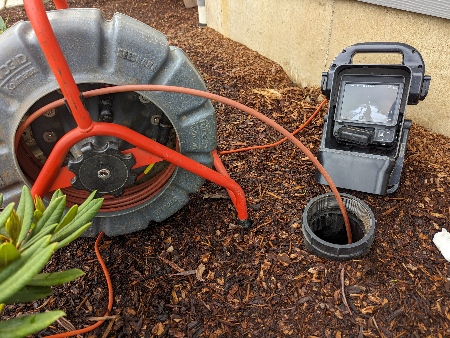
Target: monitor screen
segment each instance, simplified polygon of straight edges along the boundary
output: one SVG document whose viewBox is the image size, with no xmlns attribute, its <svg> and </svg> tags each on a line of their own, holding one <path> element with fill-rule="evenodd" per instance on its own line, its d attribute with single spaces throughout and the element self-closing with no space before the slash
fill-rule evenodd
<svg viewBox="0 0 450 338">
<path fill-rule="evenodd" d="M 345 83 L 337 120 L 357 121 L 362 122 L 370 122 L 389 125 L 396 123 L 396 112 L 398 108 L 397 100 L 400 87 L 400 84 L 374 83 Z"/>
</svg>

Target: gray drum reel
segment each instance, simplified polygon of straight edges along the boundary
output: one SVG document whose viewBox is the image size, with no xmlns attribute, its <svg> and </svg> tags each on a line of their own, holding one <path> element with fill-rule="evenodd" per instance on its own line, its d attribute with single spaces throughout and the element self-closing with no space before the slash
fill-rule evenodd
<svg viewBox="0 0 450 338">
<path fill-rule="evenodd" d="M 50 22 L 76 82 L 82 91 L 112 85 L 141 84 L 159 84 L 186 87 L 206 91 L 205 85 L 200 75 L 182 50 L 169 46 L 164 35 L 150 27 L 124 14 L 115 14 L 111 20 L 105 20 L 99 9 L 66 9 L 48 12 Z M 0 192 L 4 197 L 4 203 L 18 202 L 23 184 L 32 186 L 33 174 L 28 173 L 29 156 L 19 162 L 14 146 L 15 133 L 23 118 L 46 104 L 62 97 L 59 87 L 45 58 L 29 22 L 19 22 L 0 35 L 1 52 L 0 57 Z M 158 127 L 165 119 L 165 127 L 171 126 L 171 137 L 164 140 L 174 148 L 177 139 L 180 153 L 211 168 L 214 161 L 211 152 L 217 147 L 217 131 L 214 110 L 209 100 L 188 95 L 162 92 L 141 92 L 137 93 L 117 93 L 109 97 L 105 105 L 100 97 L 86 99 L 86 105 L 94 121 L 99 121 L 99 107 L 109 107 L 112 116 L 107 117 L 113 123 L 119 123 L 158 141 Z M 102 231 L 109 235 L 118 235 L 133 232 L 147 227 L 150 220 L 161 221 L 175 213 L 189 201 L 189 193 L 196 192 L 204 182 L 203 178 L 183 169 L 176 168 L 164 187 L 155 194 L 146 196 L 138 202 L 134 201 L 119 210 L 100 212 L 85 235 L 92 236 Z M 60 137 L 75 127 L 67 107 L 60 107 L 38 118 L 26 132 L 34 144 L 28 150 L 33 152 L 42 163 Z M 98 149 L 118 147 L 120 152 L 133 146 L 115 137 L 92 137 L 73 147 L 66 160 L 80 159 L 88 142 Z"/>
</svg>

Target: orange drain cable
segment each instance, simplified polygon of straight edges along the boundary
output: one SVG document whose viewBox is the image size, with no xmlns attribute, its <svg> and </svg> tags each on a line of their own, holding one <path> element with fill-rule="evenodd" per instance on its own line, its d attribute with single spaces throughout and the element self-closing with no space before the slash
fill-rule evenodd
<svg viewBox="0 0 450 338">
<path fill-rule="evenodd" d="M 104 272 L 108 287 L 109 295 L 108 309 L 104 316 L 108 315 L 112 308 L 113 298 L 113 290 L 111 281 L 105 264 L 101 256 L 99 251 L 98 244 L 100 240 L 104 233 L 102 231 L 99 235 L 95 243 L 95 252 Z M 105 320 L 102 320 L 90 326 L 83 329 L 68 332 L 49 336 L 44 337 L 46 338 L 63 338 L 73 336 L 91 331 L 100 326 Z M 233 150 L 225 151 L 220 152 L 220 154 L 225 154 L 238 152 L 255 149 L 259 149 L 272 147 L 280 144 L 287 140 L 287 136 L 279 141 L 273 144 L 243 148 Z M 310 123 L 312 119 L 316 116 L 327 100 L 325 99 L 307 121 L 302 125 L 298 129 L 292 133 L 294 135 L 300 131 Z"/>
<path fill-rule="evenodd" d="M 223 151 L 219 152 L 220 155 L 228 154 L 233 153 L 239 152 L 256 149 L 260 149 L 267 148 L 279 145 L 287 140 L 287 136 L 279 141 L 271 144 L 258 146 L 253 146 L 249 147 Z M 301 131 L 301 130 L 307 126 L 318 113 L 323 106 L 327 101 L 327 99 L 324 99 L 319 106 L 309 119 L 302 125 L 296 130 L 291 134 L 294 135 Z"/>
<path fill-rule="evenodd" d="M 122 85 L 124 86 L 109 87 L 97 89 L 82 93 L 84 98 L 113 93 L 131 91 L 150 91 L 173 92 L 202 97 L 220 102 L 229 105 L 245 112 L 257 118 L 281 133 L 294 144 L 301 149 L 304 154 L 309 158 L 323 176 L 334 194 L 344 219 L 349 244 L 352 244 L 352 236 L 350 224 L 345 206 L 336 187 L 330 177 L 321 164 L 314 156 L 309 149 L 304 146 L 295 136 L 271 119 L 251 108 L 230 99 L 204 91 L 181 87 L 160 85 Z M 62 99 L 44 106 L 29 116 L 24 123 L 20 125 L 16 133 L 15 142 L 16 149 L 20 138 L 26 127 L 38 117 L 50 109 L 65 104 Z"/>
<path fill-rule="evenodd" d="M 113 290 L 112 285 L 108 271 L 104 262 L 100 254 L 98 246 L 100 240 L 104 234 L 104 232 L 101 232 L 98 237 L 95 243 L 95 251 L 98 259 L 101 265 L 107 282 L 108 288 L 108 299 L 109 297 L 108 305 L 108 309 L 104 316 L 108 316 L 112 308 L 113 300 Z M 102 320 L 90 326 L 83 329 L 47 336 L 44 338 L 63 338 L 73 336 L 91 331 L 100 326 L 105 320 Z"/>
<path fill-rule="evenodd" d="M 111 87 L 93 90 L 83 93 L 84 98 L 110 93 L 129 91 L 153 91 L 174 92 L 198 96 L 218 101 L 232 106 L 256 117 L 287 137 L 271 145 L 251 147 L 251 149 L 265 148 L 279 144 L 288 139 L 301 149 L 313 163 L 325 178 L 336 197 L 338 203 L 343 215 L 346 227 L 349 245 L 352 243 L 352 237 L 350 225 L 345 207 L 335 186 L 323 167 L 307 148 L 289 132 L 279 125 L 274 121 L 252 109 L 233 100 L 203 91 L 187 88 L 167 86 L 151 85 L 127 85 L 123 86 Z M 107 281 L 109 292 L 109 296 L 108 309 L 105 315 L 106 317 L 112 309 L 113 295 L 113 291 L 108 272 L 99 252 L 98 247 L 98 243 L 104 233 L 101 233 L 97 239 L 95 246 L 96 253 L 104 272 Z M 45 338 L 62 338 L 88 332 L 101 325 L 105 321 L 102 320 L 93 325 L 80 330 L 48 336 Z M 28 124 L 48 110 L 50 106 L 58 107 L 63 104 L 61 99 L 39 109 L 27 119 Z M 15 146 L 17 147 L 20 137 L 27 125 L 24 123 L 18 129 L 16 133 Z M 294 134 L 304 128 L 317 113 L 326 101 L 325 99 L 316 111 Z M 238 149 L 233 152 L 244 150 Z"/>
</svg>

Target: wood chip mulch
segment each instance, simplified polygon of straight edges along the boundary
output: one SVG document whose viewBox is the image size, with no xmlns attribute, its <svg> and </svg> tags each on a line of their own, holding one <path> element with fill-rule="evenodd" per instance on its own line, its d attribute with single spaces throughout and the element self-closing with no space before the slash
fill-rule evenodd
<svg viewBox="0 0 450 338">
<path fill-rule="evenodd" d="M 110 273 L 114 290 L 113 310 L 107 322 L 84 337 L 334 337 L 450 337 L 450 265 L 432 243 L 433 235 L 442 228 L 449 230 L 450 204 L 450 140 L 413 123 L 399 191 L 386 197 L 342 190 L 365 201 L 371 208 L 377 220 L 375 240 L 368 255 L 356 260 L 337 262 L 317 258 L 306 251 L 301 231 L 301 218 L 304 207 L 314 197 L 329 190 L 314 182 L 314 168 L 300 151 L 287 142 L 278 147 L 220 156 L 232 178 L 242 186 L 247 196 L 254 227 L 247 231 L 235 225 L 236 213 L 224 189 L 207 182 L 182 210 L 162 223 L 151 223 L 146 231 L 102 240 L 100 249 Z M 309 117 L 324 98 L 318 88 L 301 88 L 292 83 L 279 65 L 238 43 L 224 37 L 210 28 L 198 28 L 197 8 L 185 9 L 181 0 L 81 0 L 68 2 L 72 7 L 98 7 L 108 19 L 115 11 L 127 14 L 144 22 L 166 34 L 171 44 L 182 48 L 200 71 L 210 91 L 239 101 L 273 118 L 289 130 L 295 130 Z M 92 317 L 103 316 L 107 305 L 107 289 L 105 280 L 94 253 L 94 239 L 82 238 L 56 254 L 47 266 L 47 272 L 78 267 L 86 272 L 85 276 L 67 285 L 55 288 L 54 296 L 34 303 L 6 307 L 1 318 L 61 308 L 67 313 L 67 317 L 34 337 L 63 332 L 69 327 L 82 328 L 93 323 Z M 277 141 L 282 137 L 260 122 L 224 105 L 215 103 L 219 136 L 219 151 Z M 299 139 L 315 153 L 319 147 L 325 106 L 317 118 L 299 134 Z M 11 23 L 26 17 L 22 8 L 3 11 L 2 16 L 10 15 Z M 348 306 L 344 304 L 342 286 Z"/>
</svg>

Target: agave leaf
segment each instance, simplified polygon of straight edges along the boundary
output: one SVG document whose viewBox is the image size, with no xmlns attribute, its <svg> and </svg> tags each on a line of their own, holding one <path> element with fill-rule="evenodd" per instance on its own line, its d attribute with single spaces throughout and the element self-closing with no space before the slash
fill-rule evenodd
<svg viewBox="0 0 450 338">
<path fill-rule="evenodd" d="M 34 217 L 34 222 L 37 223 L 41 218 L 43 214 L 42 213 L 40 210 L 35 210 L 33 215 Z M 31 227 L 34 228 L 34 226 Z"/>
<path fill-rule="evenodd" d="M 45 211 L 45 207 L 40 196 L 35 196 L 35 209 L 40 211 L 43 214 Z"/>
<path fill-rule="evenodd" d="M 39 331 L 44 329 L 50 325 L 59 318 L 66 315 L 63 311 L 52 311 L 38 314 L 25 316 L 2 321 L 0 321 L 0 337 L 5 338 L 22 338 Z"/>
<path fill-rule="evenodd" d="M 81 212 L 87 207 L 94 198 L 95 195 L 97 191 L 93 191 L 85 201 L 78 207 L 78 211 Z"/>
<path fill-rule="evenodd" d="M 86 224 L 77 230 L 72 233 L 73 234 L 69 235 L 63 240 L 59 242 L 57 242 L 57 245 L 55 249 L 56 250 L 63 247 L 67 245 L 79 237 L 91 224 L 92 223 L 88 223 Z"/>
<path fill-rule="evenodd" d="M 33 228 L 30 234 L 25 238 L 24 243 L 28 242 L 42 230 L 48 226 L 52 226 L 59 223 L 63 212 L 64 211 L 66 198 L 65 196 L 60 196 L 62 197 L 57 198 L 54 202 L 50 204 L 44 212 L 42 216 Z"/>
<path fill-rule="evenodd" d="M 78 269 L 72 269 L 64 271 L 51 273 L 42 273 L 35 276 L 33 278 L 27 285 L 32 286 L 54 286 L 69 282 L 85 274 L 84 272 Z"/>
<path fill-rule="evenodd" d="M 5 228 L 11 239 L 12 244 L 16 245 L 17 243 L 18 238 L 20 234 L 22 226 L 22 223 L 20 218 L 17 214 L 15 210 L 13 209 L 10 215 L 10 216 L 6 222 Z"/>
<path fill-rule="evenodd" d="M 45 236 L 49 235 L 53 233 L 55 228 L 56 228 L 57 224 L 53 224 L 52 226 L 49 226 L 43 229 L 36 235 L 31 239 L 20 247 L 22 250 L 26 250 L 27 249 L 35 243 Z"/>
<path fill-rule="evenodd" d="M 19 258 L 20 257 L 20 253 L 17 249 L 12 243 L 7 242 L 0 245 L 0 271 L 1 271 L 8 265 Z"/>
<path fill-rule="evenodd" d="M 46 236 L 37 242 L 32 246 L 26 250 L 23 251 L 18 259 L 11 263 L 3 269 L 0 273 L 0 283 L 2 283 L 11 275 L 16 271 L 20 269 L 27 261 L 31 257 L 40 249 L 45 247 L 49 245 L 50 236 Z"/>
<path fill-rule="evenodd" d="M 3 303 L 4 301 L 12 296 L 30 282 L 33 277 L 38 273 L 39 273 L 49 260 L 55 248 L 56 244 L 52 244 L 42 249 L 39 249 L 31 258 L 27 260 L 23 266 L 12 274 L 4 281 L 0 285 L 0 303 Z"/>
<path fill-rule="evenodd" d="M 0 33 L 3 33 L 7 28 L 7 24 L 9 20 L 9 14 L 7 18 L 5 22 L 4 20 L 0 15 Z"/>
<path fill-rule="evenodd" d="M 20 217 L 22 221 L 22 228 L 18 240 L 18 244 L 20 245 L 27 235 L 31 227 L 33 221 L 34 207 L 33 199 L 30 191 L 28 187 L 24 186 L 22 190 L 22 193 L 17 211 L 17 212 Z"/>
<path fill-rule="evenodd" d="M 60 197 L 64 195 L 63 194 L 61 190 L 59 189 L 57 190 L 53 193 L 50 203 L 50 204 L 55 200 Z"/>
<path fill-rule="evenodd" d="M 66 214 L 55 230 L 55 232 L 59 231 L 61 229 L 72 221 L 78 212 L 78 205 L 73 205 Z"/>
<path fill-rule="evenodd" d="M 51 203 L 49 204 L 42 217 L 39 221 L 35 226 L 34 231 L 38 232 L 46 226 L 56 223 L 58 224 L 60 220 L 64 210 L 66 202 L 66 196 L 61 196 L 56 199 Z"/>
<path fill-rule="evenodd" d="M 0 229 L 4 226 L 11 213 L 13 209 L 15 204 L 14 203 L 10 203 L 0 214 Z"/>
<path fill-rule="evenodd" d="M 25 303 L 30 302 L 45 298 L 53 293 L 53 291 L 51 288 L 44 286 L 29 286 L 27 285 L 9 298 L 2 302 L 6 304 Z"/>
<path fill-rule="evenodd" d="M 23 186 L 20 201 L 16 211 L 19 216 L 23 219 L 25 207 L 25 200 L 23 197 L 25 193 L 26 190 L 28 189 L 27 186 Z"/>
<path fill-rule="evenodd" d="M 83 211 L 79 212 L 71 222 L 62 229 L 54 234 L 52 237 L 51 242 L 55 242 L 60 241 L 66 237 L 70 235 L 91 220 L 97 213 L 103 203 L 103 199 L 96 199 L 92 201 L 87 207 L 85 207 Z"/>
</svg>

